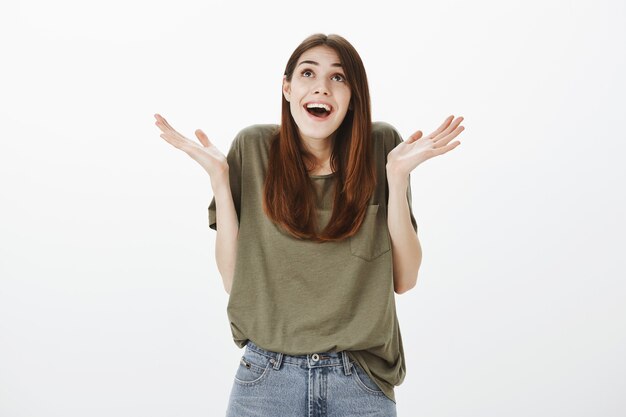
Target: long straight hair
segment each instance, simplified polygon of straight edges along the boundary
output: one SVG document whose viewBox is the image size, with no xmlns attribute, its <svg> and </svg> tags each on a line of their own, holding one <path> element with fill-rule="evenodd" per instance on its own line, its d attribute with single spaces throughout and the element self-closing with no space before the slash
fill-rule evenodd
<svg viewBox="0 0 626 417">
<path fill-rule="evenodd" d="M 290 83 L 298 60 L 305 51 L 317 46 L 326 46 L 334 49 L 339 57 L 351 95 L 352 110 L 348 111 L 333 140 L 330 163 L 336 179 L 332 214 L 325 228 L 318 233 L 315 190 L 304 163 L 312 159 L 312 154 L 306 150 L 301 140 L 297 126 L 291 114 L 289 103 L 282 94 L 282 111 L 281 124 L 271 142 L 268 163 L 268 170 L 264 184 L 263 210 L 269 218 L 294 237 L 319 242 L 342 240 L 355 234 L 359 229 L 364 219 L 368 203 L 376 187 L 376 174 L 373 159 L 371 108 L 368 84 L 364 66 L 358 53 L 348 41 L 339 35 L 318 33 L 307 37 L 294 51 L 288 61 L 284 74 Z"/>
</svg>

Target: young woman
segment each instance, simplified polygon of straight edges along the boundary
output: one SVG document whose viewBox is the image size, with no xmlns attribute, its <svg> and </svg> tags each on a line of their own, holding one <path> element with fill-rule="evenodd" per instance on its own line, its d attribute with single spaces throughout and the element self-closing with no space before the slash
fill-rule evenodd
<svg viewBox="0 0 626 417">
<path fill-rule="evenodd" d="M 303 41 L 289 58 L 284 74 L 281 124 L 256 124 L 238 132 L 225 157 L 200 129 L 195 131 L 201 146 L 177 133 L 161 115 L 155 115 L 162 138 L 188 154 L 209 173 L 214 196 L 208 208 L 209 226 L 216 231 L 216 260 L 226 291 L 230 294 L 227 311 L 235 344 L 245 350 L 237 369 L 230 394 L 227 416 L 396 416 L 394 388 L 404 380 L 406 369 L 402 340 L 395 307 L 395 293 L 401 294 L 415 286 L 422 255 L 411 205 L 410 172 L 423 161 L 454 149 L 460 142 L 449 143 L 462 132 L 461 118 L 448 117 L 438 129 L 424 138 L 419 130 L 404 142 L 392 126 L 384 122 L 372 122 L 368 82 L 361 58 L 351 44 L 339 35 L 314 34 Z"/>
</svg>

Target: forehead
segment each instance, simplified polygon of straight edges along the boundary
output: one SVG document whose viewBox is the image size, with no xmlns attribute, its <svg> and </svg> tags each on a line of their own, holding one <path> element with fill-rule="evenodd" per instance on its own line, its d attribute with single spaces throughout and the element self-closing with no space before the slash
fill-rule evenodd
<svg viewBox="0 0 626 417">
<path fill-rule="evenodd" d="M 303 62 L 301 61 L 309 60 L 317 62 L 321 65 L 331 65 L 335 63 L 341 63 L 338 55 L 335 50 L 329 47 L 325 46 L 316 46 L 306 51 L 302 54 L 298 60 L 298 63 Z"/>
</svg>

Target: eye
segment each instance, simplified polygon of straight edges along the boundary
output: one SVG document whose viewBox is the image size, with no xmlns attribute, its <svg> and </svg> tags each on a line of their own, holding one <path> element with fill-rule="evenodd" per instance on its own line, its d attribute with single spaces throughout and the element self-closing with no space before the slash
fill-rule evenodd
<svg viewBox="0 0 626 417">
<path fill-rule="evenodd" d="M 307 69 L 303 70 L 303 72 L 302 70 L 301 75 L 305 76 L 306 73 L 311 73 L 313 72 Z"/>
<path fill-rule="evenodd" d="M 345 79 L 343 75 L 339 74 L 335 74 L 334 78 L 335 77 L 339 77 L 341 79 L 338 81 L 345 82 Z"/>
</svg>

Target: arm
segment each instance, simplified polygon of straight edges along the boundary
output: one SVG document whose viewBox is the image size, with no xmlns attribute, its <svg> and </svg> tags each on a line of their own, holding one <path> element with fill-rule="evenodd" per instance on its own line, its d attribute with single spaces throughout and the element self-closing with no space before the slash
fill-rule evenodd
<svg viewBox="0 0 626 417">
<path fill-rule="evenodd" d="M 388 211 L 387 216 L 388 227 L 392 244 L 394 292 L 401 294 L 413 288 L 416 284 L 418 273 L 422 259 L 422 249 L 415 229 L 411 221 L 409 204 L 410 190 L 407 197 L 407 189 L 410 183 L 410 177 L 402 177 L 394 176 L 388 170 L 387 174 L 389 189 L 389 200 L 387 204 Z"/>
<path fill-rule="evenodd" d="M 239 228 L 238 218 L 234 203 L 229 180 L 228 169 L 224 174 L 220 175 L 215 178 L 211 177 L 211 183 L 214 194 L 214 200 L 216 215 L 216 233 L 215 254 L 217 266 L 223 281 L 225 291 L 230 295 L 234 273 L 237 251 L 237 243 Z"/>
<path fill-rule="evenodd" d="M 404 293 L 415 286 L 422 257 L 421 247 L 415 229 L 410 227 L 410 172 L 421 163 L 435 156 L 441 155 L 455 148 L 460 142 L 448 143 L 454 138 L 460 134 L 465 128 L 459 125 L 464 118 L 460 117 L 453 121 L 453 116 L 449 116 L 437 130 L 426 137 L 422 138 L 422 131 L 417 131 L 405 142 L 394 130 L 395 146 L 388 154 L 386 168 L 389 188 L 388 215 L 388 226 L 392 241 L 394 277 L 394 288 L 397 294 Z M 407 200 L 403 197 L 407 191 Z"/>
<path fill-rule="evenodd" d="M 226 157 L 219 150 L 199 128 L 195 133 L 202 146 L 188 139 L 175 130 L 161 115 L 157 113 L 155 123 L 163 132 L 160 136 L 175 147 L 182 150 L 203 167 L 210 177 L 214 196 L 208 208 L 209 227 L 217 231 L 215 252 L 218 269 L 222 277 L 225 290 L 230 294 L 235 268 L 239 222 L 238 218 L 240 206 L 241 188 L 240 178 L 242 167 L 241 156 L 238 139 L 242 132 L 233 141 Z"/>
</svg>

